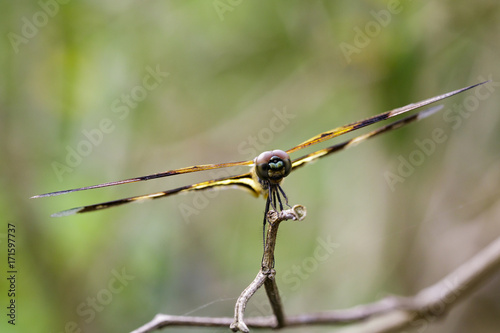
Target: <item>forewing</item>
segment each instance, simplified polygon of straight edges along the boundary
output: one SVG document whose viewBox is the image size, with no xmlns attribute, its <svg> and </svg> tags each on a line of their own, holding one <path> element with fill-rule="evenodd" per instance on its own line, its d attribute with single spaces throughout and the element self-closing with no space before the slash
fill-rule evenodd
<svg viewBox="0 0 500 333">
<path fill-rule="evenodd" d="M 314 144 L 322 142 L 341 135 L 390 118 L 427 105 L 455 95 L 490 81 L 486 81 L 484 82 L 466 87 L 440 95 L 415 103 L 411 104 L 389 111 L 380 114 L 369 118 L 346 125 L 324 132 L 286 151 L 289 154 Z"/>
<path fill-rule="evenodd" d="M 38 198 L 51 196 L 55 196 L 63 194 L 85 190 L 100 188 L 136 182 L 143 181 L 176 175 L 202 171 L 237 166 L 250 165 L 254 164 L 252 160 L 247 161 L 235 162 L 217 164 L 213 164 L 199 165 L 182 168 L 159 173 L 138 177 L 117 181 L 110 182 L 89 186 L 74 189 L 58 191 L 37 195 L 30 198 Z"/>
</svg>

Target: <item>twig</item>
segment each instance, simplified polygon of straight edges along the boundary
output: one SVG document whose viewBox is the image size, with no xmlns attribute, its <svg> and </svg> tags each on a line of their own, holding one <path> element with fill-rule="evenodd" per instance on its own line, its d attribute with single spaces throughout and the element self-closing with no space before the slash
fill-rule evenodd
<svg viewBox="0 0 500 333">
<path fill-rule="evenodd" d="M 265 249 L 262 264 L 262 271 L 267 272 L 267 278 L 264 283 L 266 292 L 270 302 L 277 324 L 274 328 L 281 328 L 286 326 L 286 319 L 275 278 L 276 272 L 273 267 L 274 265 L 274 253 L 278 229 L 280 222 L 287 220 L 303 220 L 306 216 L 306 208 L 301 205 L 294 205 L 291 209 L 278 212 L 269 210 L 267 218 L 269 222 L 269 227 L 267 232 Z"/>
<path fill-rule="evenodd" d="M 269 226 L 266 235 L 264 252 L 261 266 L 263 271 L 265 272 L 272 269 L 274 266 L 274 253 L 276 242 L 277 234 L 280 222 L 287 220 L 296 220 L 301 221 L 305 218 L 307 213 L 305 207 L 301 205 L 294 205 L 291 209 L 285 210 L 279 212 L 272 210 L 267 213 L 267 219 L 269 222 Z"/>
<path fill-rule="evenodd" d="M 278 289 L 275 278 L 275 272 L 272 268 L 272 273 L 268 275 L 268 277 L 264 282 L 266 293 L 270 301 L 273 312 L 277 322 L 275 328 L 281 328 L 286 326 L 286 319 Z"/>
<path fill-rule="evenodd" d="M 244 311 L 249 300 L 253 295 L 262 285 L 267 278 L 267 275 L 260 270 L 256 277 L 252 282 L 241 294 L 237 300 L 235 307 L 235 312 L 234 321 L 230 324 L 230 329 L 235 332 L 239 331 L 244 332 L 249 332 L 247 325 L 243 322 Z"/>
<path fill-rule="evenodd" d="M 284 312 L 275 279 L 274 260 L 274 253 L 278 229 L 281 222 L 288 219 L 297 220 L 303 220 L 306 215 L 306 210 L 304 206 L 296 205 L 290 209 L 278 212 L 273 210 L 268 212 L 267 217 L 269 225 L 266 235 L 264 252 L 262 260 L 261 268 L 258 274 L 251 284 L 244 290 L 238 299 L 235 306 L 235 315 L 234 320 L 229 327 L 234 331 L 249 332 L 249 330 L 243 319 L 244 317 L 244 311 L 249 300 L 258 289 L 264 284 L 274 314 L 276 318 L 277 324 L 275 328 L 280 328 L 286 326 Z"/>
<path fill-rule="evenodd" d="M 362 322 L 359 326 L 354 327 L 356 332 L 392 332 L 409 326 L 418 327 L 424 323 L 426 324 L 433 319 L 446 313 L 469 293 L 494 275 L 500 269 L 500 237 L 437 283 L 420 291 L 416 295 L 409 297 L 390 296 L 376 302 L 342 310 L 337 310 L 286 317 L 286 327 L 292 327 L 314 325 L 329 325 Z M 151 322 L 138 329 L 133 333 L 143 333 L 167 326 L 198 326 L 227 327 L 234 320 L 230 317 L 216 318 L 192 317 L 157 315 Z M 260 328 L 276 328 L 277 322 L 276 318 L 272 316 L 246 318 L 247 327 Z"/>
</svg>

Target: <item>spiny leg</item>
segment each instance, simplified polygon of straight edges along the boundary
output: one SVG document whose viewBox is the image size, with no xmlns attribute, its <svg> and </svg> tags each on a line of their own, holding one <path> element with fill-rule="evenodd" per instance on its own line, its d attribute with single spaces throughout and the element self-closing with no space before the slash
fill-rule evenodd
<svg viewBox="0 0 500 333">
<path fill-rule="evenodd" d="M 291 207 L 288 202 L 288 199 L 284 191 L 279 184 L 278 186 L 277 184 L 277 187 L 285 199 L 285 203 L 288 207 L 292 208 Z"/>
<path fill-rule="evenodd" d="M 283 211 L 283 205 L 280 194 L 276 189 L 275 193 L 276 191 L 278 201 L 280 206 L 280 211 Z M 276 186 L 279 188 L 279 185 Z"/>
<path fill-rule="evenodd" d="M 273 210 L 277 211 L 276 207 L 277 203 L 277 192 L 275 186 L 273 185 L 274 186 L 270 186 L 271 192 L 273 197 L 272 200 L 272 206 Z"/>
</svg>

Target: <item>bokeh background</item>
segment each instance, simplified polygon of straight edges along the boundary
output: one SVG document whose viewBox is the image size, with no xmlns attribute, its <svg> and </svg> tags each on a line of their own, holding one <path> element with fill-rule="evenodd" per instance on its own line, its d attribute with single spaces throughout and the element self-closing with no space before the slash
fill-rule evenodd
<svg viewBox="0 0 500 333">
<path fill-rule="evenodd" d="M 1 2 L 0 102 L 1 170 L 0 206 L 1 268 L 2 332 L 126 332 L 137 328 L 159 313 L 232 317 L 235 299 L 256 275 L 261 259 L 261 225 L 264 201 L 237 190 L 184 195 L 77 216 L 53 219 L 51 213 L 76 206 L 168 189 L 225 174 L 208 172 L 42 199 L 29 199 L 31 195 L 116 180 L 192 165 L 250 159 L 265 149 L 288 149 L 321 131 L 487 79 L 493 80 L 479 98 L 475 90 L 445 101 L 444 112 L 303 168 L 284 181 L 284 187 L 292 204 L 301 203 L 309 209 L 306 222 L 282 224 L 276 252 L 277 278 L 287 314 L 344 308 L 377 300 L 391 293 L 410 295 L 442 278 L 500 235 L 500 107 L 500 8 L 497 1 L 227 1 L 68 1 Z M 420 332 L 495 332 L 500 325 L 500 273 L 440 321 L 430 317 L 413 328 Z M 16 327 L 6 324 L 6 236 L 8 223 L 16 225 L 17 317 Z M 270 314 L 264 291 L 260 291 L 247 307 L 247 315 Z M 415 140 L 431 140 L 435 129 L 441 129 L 447 138 L 424 155 Z M 387 182 L 387 175 L 397 175 L 403 161 L 424 156 L 396 182 Z M 219 332 L 225 329 L 169 329 L 184 332 Z M 321 332 L 333 329 L 318 327 L 304 330 Z"/>
</svg>

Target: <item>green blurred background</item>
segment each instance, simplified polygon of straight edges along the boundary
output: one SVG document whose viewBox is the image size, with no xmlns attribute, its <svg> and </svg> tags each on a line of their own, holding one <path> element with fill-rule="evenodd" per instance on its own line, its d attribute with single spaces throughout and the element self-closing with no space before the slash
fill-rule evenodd
<svg viewBox="0 0 500 333">
<path fill-rule="evenodd" d="M 497 1 L 403 1 L 399 2 L 367 1 L 70 1 L 43 0 L 39 2 L 1 2 L 0 105 L 1 167 L 0 212 L 1 220 L 1 332 L 126 332 L 137 328 L 159 313 L 232 317 L 236 297 L 258 273 L 261 256 L 261 221 L 265 202 L 235 190 L 186 195 L 66 218 L 50 219 L 52 213 L 77 206 L 162 190 L 222 175 L 209 172 L 35 200 L 32 195 L 142 175 L 197 164 L 246 160 L 265 149 L 287 149 L 325 130 L 490 78 L 494 80 L 478 99 L 475 90 L 445 101 L 443 113 L 302 168 L 283 183 L 291 203 L 308 207 L 307 221 L 282 224 L 276 252 L 277 278 L 287 314 L 344 308 L 377 300 L 391 293 L 410 295 L 442 278 L 500 235 L 500 130 L 499 90 L 500 72 L 500 7 Z M 439 321 L 429 318 L 414 327 L 418 332 L 495 332 L 500 325 L 500 273 Z M 6 238 L 8 222 L 16 226 L 17 318 L 16 327 L 6 324 Z M 402 160 L 407 160 L 424 156 L 413 170 L 392 186 L 385 180 L 388 173 L 397 174 Z M 247 307 L 247 315 L 270 314 L 264 291 L 260 291 Z M 414 140 L 427 141 L 439 127 L 447 137 L 425 156 Z M 185 332 L 228 331 L 223 329 L 181 329 Z M 147 75 L 159 70 L 156 81 Z M 318 327 L 303 331 L 332 331 Z M 460 114 L 456 106 L 467 105 Z"/>
</svg>

